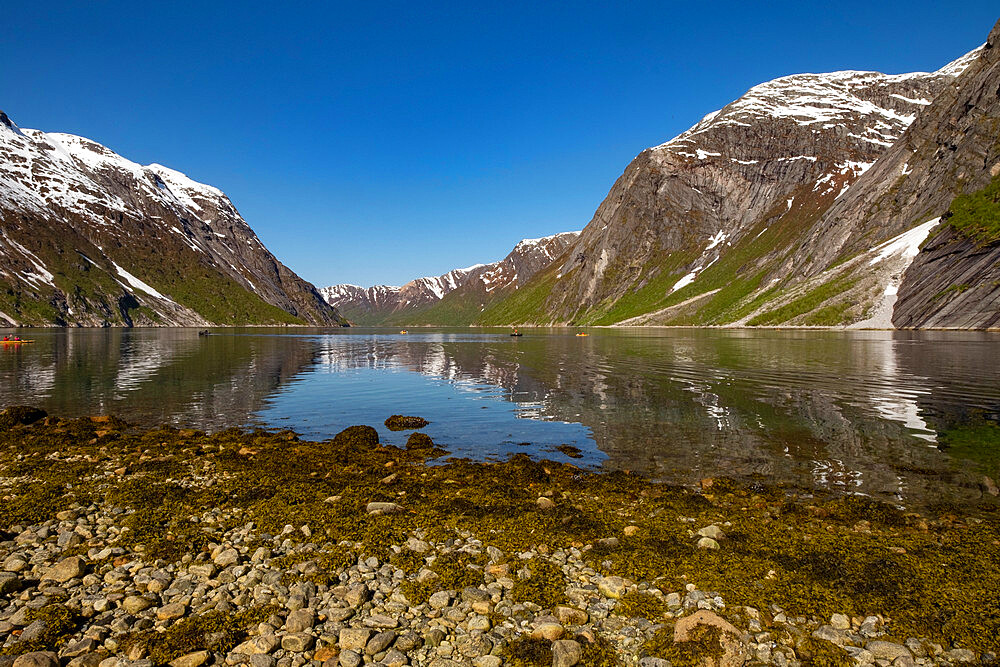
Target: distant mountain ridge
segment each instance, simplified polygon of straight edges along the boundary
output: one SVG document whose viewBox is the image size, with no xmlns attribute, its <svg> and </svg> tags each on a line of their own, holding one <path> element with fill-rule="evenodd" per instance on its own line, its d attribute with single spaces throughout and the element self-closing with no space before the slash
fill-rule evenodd
<svg viewBox="0 0 1000 667">
<path fill-rule="evenodd" d="M 524 239 L 501 261 L 453 270 L 439 276 L 418 278 L 400 287 L 381 285 L 365 288 L 355 285 L 343 284 L 320 288 L 320 294 L 354 323 L 367 325 L 386 324 L 465 324 L 488 304 L 496 301 L 513 291 L 539 271 L 547 267 L 566 250 L 578 236 L 580 232 L 567 232 L 535 239 Z"/>
<path fill-rule="evenodd" d="M 200 326 L 211 324 L 343 324 L 343 318 L 321 298 L 315 288 L 284 266 L 267 250 L 221 190 L 196 182 L 179 172 L 157 164 L 140 166 L 88 138 L 19 128 L 7 115 L 0 111 L 0 320 L 9 324 L 107 326 L 155 325 Z"/>
</svg>

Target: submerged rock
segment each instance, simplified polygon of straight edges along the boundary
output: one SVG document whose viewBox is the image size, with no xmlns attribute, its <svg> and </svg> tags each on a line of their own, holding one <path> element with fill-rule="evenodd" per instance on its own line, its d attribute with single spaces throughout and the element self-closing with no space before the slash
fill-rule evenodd
<svg viewBox="0 0 1000 667">
<path fill-rule="evenodd" d="M 428 421 L 420 417 L 415 416 L 393 415 L 388 418 L 384 422 L 386 427 L 393 431 L 416 429 L 422 428 L 428 425 Z"/>
</svg>

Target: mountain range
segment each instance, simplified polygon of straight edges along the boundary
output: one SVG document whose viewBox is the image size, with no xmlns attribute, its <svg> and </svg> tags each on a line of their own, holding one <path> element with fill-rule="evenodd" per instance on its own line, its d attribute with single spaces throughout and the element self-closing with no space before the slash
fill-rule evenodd
<svg viewBox="0 0 1000 667">
<path fill-rule="evenodd" d="M 371 325 L 467 324 L 478 317 L 490 305 L 501 302 L 565 252 L 579 238 L 580 232 L 565 232 L 537 239 L 523 239 L 503 260 L 454 270 L 440 276 L 418 278 L 400 287 L 381 285 L 365 288 L 355 285 L 343 284 L 322 288 L 319 292 L 353 322 Z"/>
<path fill-rule="evenodd" d="M 996 23 L 985 44 L 935 72 L 894 75 L 857 71 L 789 75 L 757 86 L 670 141 L 643 151 L 628 165 L 584 229 L 550 261 L 486 300 L 472 269 L 453 272 L 420 300 L 401 308 L 397 297 L 419 280 L 400 288 L 325 288 L 322 293 L 358 323 L 515 325 L 520 324 L 565 324 L 990 328 L 1000 326 L 1000 69 L 1000 22 Z"/>
<path fill-rule="evenodd" d="M 282 324 L 342 325 L 345 321 L 312 286 L 282 264 L 268 251 L 222 191 L 194 181 L 179 172 L 157 164 L 142 166 L 91 140 L 78 136 L 19 128 L 7 115 L 0 111 L 0 322 L 12 325 L 101 326 L 178 326 Z"/>
</svg>

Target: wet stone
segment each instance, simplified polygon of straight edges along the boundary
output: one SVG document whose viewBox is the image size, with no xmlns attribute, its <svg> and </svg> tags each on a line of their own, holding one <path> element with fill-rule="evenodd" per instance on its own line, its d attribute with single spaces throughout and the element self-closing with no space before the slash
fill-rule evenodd
<svg viewBox="0 0 1000 667">
<path fill-rule="evenodd" d="M 312 609 L 305 608 L 301 608 L 288 615 L 285 624 L 286 631 L 293 633 L 299 633 L 311 629 L 315 623 L 315 615 Z"/>
<path fill-rule="evenodd" d="M 365 625 L 374 628 L 393 628 L 397 627 L 399 623 L 398 620 L 390 616 L 382 614 L 377 614 L 369 617 L 364 620 Z"/>
<path fill-rule="evenodd" d="M 281 640 L 281 648 L 287 651 L 298 652 L 309 650 L 313 646 L 315 639 L 312 635 L 305 633 L 294 633 L 284 635 Z"/>
<path fill-rule="evenodd" d="M 552 667 L 571 667 L 577 664 L 580 660 L 582 656 L 582 648 L 580 644 L 573 640 L 558 640 L 553 642 L 551 647 L 553 658 Z"/>
<path fill-rule="evenodd" d="M 445 591 L 438 591 L 430 596 L 429 603 L 432 608 L 437 609 L 443 609 L 449 605 L 451 601 L 451 597 L 449 593 Z"/>
<path fill-rule="evenodd" d="M 407 656 L 400 651 L 394 649 L 387 652 L 387 653 L 381 662 L 388 667 L 401 667 L 409 662 Z"/>
<path fill-rule="evenodd" d="M 370 515 L 383 515 L 396 514 L 403 511 L 401 506 L 392 502 L 371 502 L 366 505 L 366 512 Z"/>
<path fill-rule="evenodd" d="M 236 564 L 240 561 L 239 553 L 236 549 L 230 548 L 222 551 L 219 555 L 214 558 L 214 564 L 222 569 Z"/>
<path fill-rule="evenodd" d="M 904 645 L 882 640 L 874 640 L 865 644 L 865 649 L 871 653 L 877 660 L 884 660 L 893 661 L 901 656 L 912 657 L 908 649 Z"/>
<path fill-rule="evenodd" d="M 700 529 L 697 533 L 697 536 L 710 538 L 716 541 L 724 539 L 725 535 L 721 528 L 718 526 L 713 524 Z"/>
<path fill-rule="evenodd" d="M 157 610 L 156 615 L 159 620 L 173 620 L 181 618 L 185 615 L 187 610 L 186 605 L 181 602 L 174 602 L 166 605 Z"/>
<path fill-rule="evenodd" d="M 623 577 L 614 576 L 602 578 L 598 584 L 598 591 L 607 598 L 620 599 L 627 591 L 627 586 Z"/>
<path fill-rule="evenodd" d="M 47 651 L 41 652 L 31 652 L 17 657 L 13 662 L 13 667 L 59 667 L 59 661 L 55 653 Z"/>
<path fill-rule="evenodd" d="M 718 550 L 720 547 L 718 542 L 714 539 L 710 537 L 701 537 L 696 544 L 698 548 L 714 550 Z"/>
<path fill-rule="evenodd" d="M 154 602 L 146 597 L 140 596 L 128 596 L 122 601 L 121 605 L 124 610 L 130 614 L 137 614 L 154 606 Z"/>
<path fill-rule="evenodd" d="M 170 667 L 199 667 L 208 661 L 211 654 L 205 650 L 201 650 L 184 655 L 173 660 L 169 663 Z"/>
</svg>

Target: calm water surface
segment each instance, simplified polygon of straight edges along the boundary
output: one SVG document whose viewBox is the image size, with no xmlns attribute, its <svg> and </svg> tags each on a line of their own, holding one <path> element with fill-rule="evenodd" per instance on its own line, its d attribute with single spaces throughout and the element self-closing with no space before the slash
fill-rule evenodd
<svg viewBox="0 0 1000 667">
<path fill-rule="evenodd" d="M 375 425 L 386 443 L 403 444 L 408 433 L 391 433 L 381 424 L 390 414 L 419 414 L 432 422 L 424 431 L 455 455 L 484 459 L 503 458 L 516 451 L 569 461 L 553 448 L 566 443 L 583 450 L 578 465 L 639 471 L 670 481 L 691 483 L 710 475 L 753 476 L 872 495 L 909 504 L 978 501 L 998 476 L 1000 455 L 1000 335 L 984 333 L 836 332 L 709 330 L 591 330 L 587 338 L 562 329 L 525 330 L 523 338 L 511 338 L 505 330 L 417 330 L 408 334 L 373 329 L 219 330 L 216 336 L 198 337 L 194 329 L 32 330 L 34 344 L 0 349 L 2 404 L 36 404 L 59 416 L 113 413 L 140 424 L 169 423 L 212 430 L 234 424 L 289 428 L 321 440 L 354 423 Z"/>
</svg>

